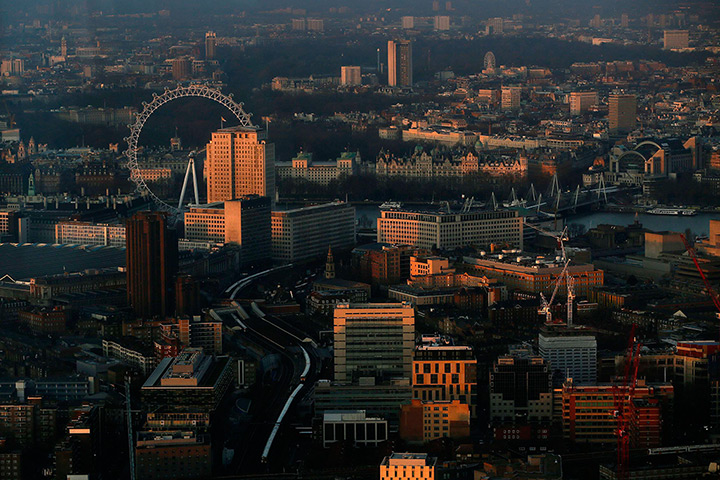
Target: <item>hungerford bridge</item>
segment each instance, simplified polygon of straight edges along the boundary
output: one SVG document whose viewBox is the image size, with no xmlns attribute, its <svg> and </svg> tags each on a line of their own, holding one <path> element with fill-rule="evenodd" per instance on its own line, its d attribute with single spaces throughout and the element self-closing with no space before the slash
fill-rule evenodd
<svg viewBox="0 0 720 480">
<path fill-rule="evenodd" d="M 552 178 L 550 185 L 544 193 L 538 192 L 532 183 L 524 197 L 519 197 L 513 187 L 507 201 L 498 201 L 494 191 L 491 195 L 490 204 L 495 209 L 502 207 L 520 207 L 535 212 L 540 216 L 553 217 L 559 215 L 576 212 L 583 209 L 604 205 L 608 203 L 608 198 L 618 194 L 632 192 L 634 187 L 606 186 L 602 175 L 598 185 L 583 188 L 579 185 L 573 190 L 562 190 L 556 173 Z"/>
</svg>

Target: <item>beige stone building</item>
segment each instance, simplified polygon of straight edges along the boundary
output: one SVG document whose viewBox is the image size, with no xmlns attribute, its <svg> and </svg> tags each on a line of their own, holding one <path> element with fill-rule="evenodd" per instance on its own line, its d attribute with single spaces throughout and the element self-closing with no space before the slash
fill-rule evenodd
<svg viewBox="0 0 720 480">
<path fill-rule="evenodd" d="M 434 480 L 437 460 L 435 457 L 429 457 L 427 453 L 394 453 L 384 458 L 380 466 L 380 480 Z"/>
<path fill-rule="evenodd" d="M 213 132 L 211 142 L 207 144 L 207 156 L 205 164 L 205 175 L 207 179 L 207 202 L 213 202 L 231 200 L 244 195 L 254 194 L 274 199 L 275 193 L 275 155 L 274 144 L 267 142 L 267 132 L 259 127 L 249 127 L 237 126 L 223 129 Z"/>
</svg>

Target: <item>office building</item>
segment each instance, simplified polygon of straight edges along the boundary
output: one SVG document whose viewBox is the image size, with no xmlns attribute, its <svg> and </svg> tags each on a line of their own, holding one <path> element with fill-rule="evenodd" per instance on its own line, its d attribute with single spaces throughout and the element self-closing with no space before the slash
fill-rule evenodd
<svg viewBox="0 0 720 480">
<path fill-rule="evenodd" d="M 470 412 L 469 405 L 456 400 L 447 400 L 425 401 L 413 399 L 410 404 L 401 406 L 400 431 L 400 436 L 404 441 L 424 443 L 443 438 L 458 439 L 468 437 L 470 433 Z"/>
<path fill-rule="evenodd" d="M 339 410 L 337 411 L 327 411 L 323 414 L 322 427 L 322 441 L 324 449 L 330 447 L 333 443 L 351 441 L 355 447 L 375 447 L 388 440 L 388 427 L 387 420 L 376 417 L 368 417 L 364 410 L 355 410 L 349 411 Z"/>
<path fill-rule="evenodd" d="M 636 124 L 637 112 L 637 101 L 635 95 L 615 94 L 609 96 L 609 111 L 608 115 L 609 127 L 610 131 L 628 131 L 634 128 Z"/>
<path fill-rule="evenodd" d="M 188 57 L 180 57 L 172 59 L 172 76 L 174 80 L 179 81 L 188 79 L 192 74 L 192 60 Z"/>
<path fill-rule="evenodd" d="M 668 50 L 675 49 L 685 49 L 689 48 L 689 30 L 664 30 L 664 49 Z"/>
<path fill-rule="evenodd" d="M 356 86 L 362 84 L 361 66 L 341 66 L 341 86 Z"/>
<path fill-rule="evenodd" d="M 575 385 L 591 385 L 597 382 L 597 342 L 595 336 L 582 329 L 574 329 L 545 327 L 538 336 L 538 347 L 540 355 L 548 365 L 552 373 L 554 385 L 559 385 L 570 377 Z"/>
<path fill-rule="evenodd" d="M 25 66 L 24 59 L 17 59 L 13 59 L 3 60 L 0 64 L 0 76 L 6 77 L 9 76 L 19 76 L 23 74 L 25 70 Z"/>
<path fill-rule="evenodd" d="M 569 100 L 570 106 L 570 111 L 571 115 L 581 115 L 585 113 L 593 106 L 597 105 L 599 102 L 598 97 L 598 93 L 594 91 L 588 92 L 571 92 Z"/>
<path fill-rule="evenodd" d="M 86 245 L 107 246 L 120 248 L 124 248 L 126 244 L 126 229 L 124 225 L 95 224 L 90 222 L 72 221 L 60 221 L 55 226 L 55 243 L 62 244 L 73 244 Z"/>
<path fill-rule="evenodd" d="M 163 359 L 141 387 L 141 395 L 142 401 L 149 411 L 163 410 L 168 411 L 188 411 L 211 412 L 215 410 L 222 400 L 233 382 L 232 366 L 229 357 L 216 357 L 205 355 L 199 349 L 187 348 L 176 357 Z"/>
<path fill-rule="evenodd" d="M 567 296 L 566 282 L 568 278 L 563 274 L 564 264 L 554 258 L 523 256 L 517 252 L 509 254 L 486 254 L 482 253 L 478 256 L 463 256 L 463 266 L 468 272 L 478 276 L 486 276 L 497 280 L 505 285 L 509 289 L 538 294 L 552 295 L 556 283 L 559 283 L 557 295 Z M 575 264 L 571 262 L 565 270 L 574 280 L 574 291 L 577 296 L 588 296 L 592 287 L 603 285 L 604 279 L 603 271 L 595 268 L 593 264 Z"/>
<path fill-rule="evenodd" d="M 549 423 L 552 419 L 553 410 L 552 395 L 552 377 L 548 365 L 542 357 L 530 355 L 529 351 L 512 351 L 509 355 L 499 357 L 493 365 L 489 375 L 490 405 L 490 422 L 496 425 L 523 425 L 533 423 Z"/>
<path fill-rule="evenodd" d="M 422 211 L 395 209 L 389 210 L 383 209 L 377 221 L 377 242 L 403 245 L 410 245 L 422 248 L 451 250 L 472 245 L 481 248 L 489 248 L 492 244 L 509 245 L 513 248 L 523 248 L 523 220 L 515 210 L 472 210 L 465 212 L 454 212 Z"/>
<path fill-rule="evenodd" d="M 317 19 L 309 18 L 306 20 L 307 30 L 310 31 L 320 32 L 324 31 L 324 20 L 322 19 Z"/>
<path fill-rule="evenodd" d="M 34 428 L 37 406 L 32 404 L 0 404 L 0 429 L 6 434 L 10 434 L 20 448 L 32 447 L 35 442 Z"/>
<path fill-rule="evenodd" d="M 30 401 L 33 396 L 53 400 L 64 402 L 78 402 L 91 394 L 90 383 L 86 377 L 72 376 L 74 377 L 63 377 L 36 379 L 37 380 L 20 378 L 11 380 L 0 380 L 0 389 L 16 396 L 19 402 Z"/>
<path fill-rule="evenodd" d="M 384 380 L 394 378 L 410 378 L 415 326 L 414 310 L 409 304 L 338 304 L 334 311 L 334 378 L 336 382 L 343 383 L 355 382 L 361 377 L 372 377 Z"/>
<path fill-rule="evenodd" d="M 486 22 L 486 34 L 491 35 L 504 34 L 504 19 L 501 17 L 496 17 L 494 18 L 489 18 Z"/>
<path fill-rule="evenodd" d="M 399 423 L 401 405 L 410 403 L 412 394 L 409 379 L 394 380 L 380 384 L 375 382 L 374 378 L 363 377 L 355 384 L 332 382 L 325 380 L 321 380 L 316 383 L 314 393 L 315 415 L 322 415 L 326 412 L 341 410 L 364 410 L 368 416 L 386 419 L 393 430 L 397 431 Z"/>
<path fill-rule="evenodd" d="M 516 86 L 503 86 L 501 90 L 501 106 L 502 110 L 509 111 L 515 111 L 520 109 L 521 103 L 521 97 L 522 87 Z"/>
<path fill-rule="evenodd" d="M 561 388 L 555 390 L 555 417 L 562 419 L 563 437 L 570 442 L 586 443 L 617 444 L 617 419 L 612 413 L 615 409 L 615 390 L 613 385 L 578 385 L 568 379 Z M 648 448 L 660 446 L 663 435 L 671 428 L 674 397 L 674 387 L 669 384 L 649 385 L 639 379 L 633 397 L 633 401 L 626 404 L 627 409 L 623 414 L 629 416 L 629 432 L 631 448 Z"/>
<path fill-rule="evenodd" d="M 207 435 L 199 434 L 192 431 L 180 431 L 176 430 L 159 432 L 151 431 L 144 431 L 138 432 L 135 450 L 136 480 L 179 479 L 186 479 L 209 478 L 212 473 L 212 459 L 210 439 Z"/>
<path fill-rule="evenodd" d="M 401 27 L 404 29 L 413 29 L 415 25 L 415 17 L 413 16 L 402 16 L 401 19 Z"/>
<path fill-rule="evenodd" d="M 433 20 L 433 25 L 435 30 L 440 31 L 446 31 L 450 30 L 450 16 L 435 16 Z"/>
<path fill-rule="evenodd" d="M 335 251 L 350 249 L 355 245 L 355 231 L 356 225 L 355 208 L 348 203 L 336 201 L 331 203 L 285 210 L 277 210 L 272 212 L 272 260 L 289 263 L 323 257 L 327 252 L 329 246 Z"/>
<path fill-rule="evenodd" d="M 412 377 L 413 399 L 423 401 L 456 401 L 469 406 L 469 410 L 473 418 L 477 413 L 477 361 L 471 347 L 462 345 L 454 345 L 450 338 L 437 336 L 422 336 L 420 344 L 415 347 L 412 363 Z"/>
<path fill-rule="evenodd" d="M 392 87 L 412 87 L 413 83 L 413 72 L 412 49 L 412 44 L 410 40 L 390 40 L 388 43 L 388 85 Z"/>
<path fill-rule="evenodd" d="M 191 206 L 188 211 L 184 213 L 184 219 L 185 239 L 191 242 L 207 242 L 219 244 L 225 243 L 225 231 L 226 233 L 224 202 L 214 202 L 205 205 Z"/>
<path fill-rule="evenodd" d="M 178 259 L 177 240 L 175 233 L 167 227 L 167 215 L 159 212 L 141 212 L 126 221 L 126 232 L 127 298 L 136 315 L 140 317 L 166 316 L 171 313 L 174 306 L 174 276 L 177 272 Z"/>
<path fill-rule="evenodd" d="M 273 143 L 267 143 L 267 132 L 259 127 L 236 126 L 222 129 L 212 133 L 212 139 L 207 145 L 207 156 L 205 164 L 205 175 L 207 179 L 207 199 L 208 203 L 235 199 L 245 195 L 253 194 L 275 199 L 275 151 Z"/>
<path fill-rule="evenodd" d="M 384 458 L 380 465 L 380 480 L 435 480 L 437 458 L 433 457 L 429 457 L 427 453 L 392 453 L 391 455 Z"/>
<path fill-rule="evenodd" d="M 0 210 L 0 241 L 10 241 L 14 243 L 19 241 L 18 237 L 19 221 L 20 220 L 18 212 L 10 210 Z M 20 243 L 24 243 L 21 240 Z"/>
<path fill-rule="evenodd" d="M 234 243 L 241 247 L 242 263 L 247 264 L 269 260 L 271 252 L 269 247 L 272 241 L 271 220 L 271 198 L 254 195 L 245 195 L 239 198 L 225 201 L 224 205 L 225 223 L 225 243 Z"/>
<path fill-rule="evenodd" d="M 206 60 L 210 60 L 215 59 L 216 55 L 216 50 L 217 42 L 216 33 L 212 31 L 208 31 L 205 36 L 205 56 Z"/>
</svg>

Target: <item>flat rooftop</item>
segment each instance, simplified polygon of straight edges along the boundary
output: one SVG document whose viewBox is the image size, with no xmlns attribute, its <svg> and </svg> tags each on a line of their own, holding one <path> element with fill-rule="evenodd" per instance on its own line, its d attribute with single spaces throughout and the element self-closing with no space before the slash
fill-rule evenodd
<svg viewBox="0 0 720 480">
<path fill-rule="evenodd" d="M 338 201 L 301 207 L 278 206 L 272 211 L 272 215 L 279 215 L 304 214 L 308 214 L 315 213 L 324 209 L 329 209 L 329 208 L 345 206 L 352 207 L 349 203 Z"/>
<path fill-rule="evenodd" d="M 16 280 L 24 280 L 51 275 L 62 275 L 66 272 L 80 272 L 90 269 L 99 269 L 125 266 L 126 256 L 125 249 L 106 247 L 86 247 L 75 245 L 41 244 L 19 244 L 5 243 L 0 245 L 0 278 L 7 274 Z"/>
<path fill-rule="evenodd" d="M 261 127 L 253 125 L 254 126 L 248 126 L 239 125 L 235 126 L 227 127 L 217 130 L 216 133 L 220 133 L 220 132 L 224 133 L 245 132 L 256 132 L 264 130 Z"/>
<path fill-rule="evenodd" d="M 229 357 L 223 357 L 215 358 L 201 354 L 182 357 L 184 353 L 176 358 L 164 358 L 141 387 L 145 389 L 175 389 L 198 388 L 215 388 L 217 382 L 228 363 Z M 179 364 L 175 361 L 180 358 Z"/>
</svg>

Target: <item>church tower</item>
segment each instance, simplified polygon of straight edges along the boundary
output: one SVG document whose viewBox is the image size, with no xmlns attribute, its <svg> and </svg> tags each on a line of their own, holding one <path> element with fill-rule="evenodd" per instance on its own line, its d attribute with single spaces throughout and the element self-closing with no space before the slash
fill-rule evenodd
<svg viewBox="0 0 720 480">
<path fill-rule="evenodd" d="M 331 247 L 329 247 L 326 263 L 325 272 L 325 279 L 335 279 L 335 265 Z"/>
</svg>

